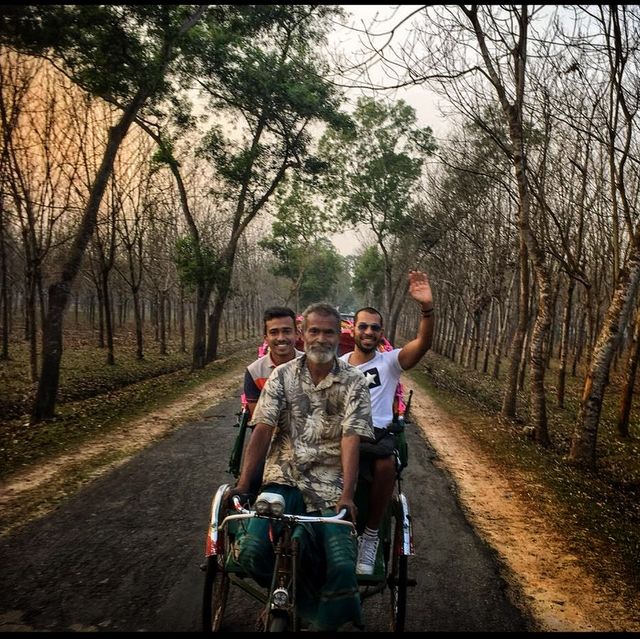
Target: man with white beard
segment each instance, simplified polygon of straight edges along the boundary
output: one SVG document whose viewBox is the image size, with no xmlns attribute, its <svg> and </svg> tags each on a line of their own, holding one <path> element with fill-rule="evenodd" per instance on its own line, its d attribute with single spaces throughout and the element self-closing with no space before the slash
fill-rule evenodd
<svg viewBox="0 0 640 639">
<path fill-rule="evenodd" d="M 354 497 L 358 474 L 360 441 L 373 441 L 369 392 L 363 373 L 336 358 L 341 329 L 340 315 L 335 306 L 322 302 L 310 305 L 303 313 L 302 330 L 305 355 L 275 367 L 263 388 L 250 423 L 254 428 L 244 459 L 240 477 L 228 496 L 248 493 L 253 471 L 265 460 L 262 490 L 283 495 L 286 513 L 330 515 L 345 507 L 353 522 L 357 518 Z M 357 627 L 362 624 L 360 598 L 355 570 L 356 542 L 347 526 L 312 524 L 313 534 L 301 534 L 298 565 L 305 567 L 298 576 L 302 586 L 298 589 L 298 613 L 315 631 L 334 631 L 351 620 Z M 268 521 L 252 518 L 239 544 L 238 563 L 261 585 L 269 585 L 274 565 L 273 548 L 268 536 Z"/>
</svg>

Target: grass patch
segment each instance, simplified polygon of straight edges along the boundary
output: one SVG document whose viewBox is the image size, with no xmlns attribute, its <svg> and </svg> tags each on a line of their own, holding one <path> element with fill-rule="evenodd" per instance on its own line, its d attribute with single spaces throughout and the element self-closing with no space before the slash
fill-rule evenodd
<svg viewBox="0 0 640 639">
<path fill-rule="evenodd" d="M 255 351 L 255 346 L 251 342 L 251 353 L 246 342 L 234 342 L 221 349 L 220 359 L 198 371 L 190 372 L 190 358 L 184 354 L 165 356 L 149 355 L 141 363 L 131 354 L 123 353 L 118 356 L 118 364 L 111 366 L 104 365 L 104 352 L 99 359 L 91 347 L 77 347 L 69 354 L 65 351 L 64 366 L 61 370 L 61 383 L 56 417 L 34 425 L 30 424 L 28 414 L 17 409 L 14 402 L 13 418 L 5 418 L 0 423 L 0 478 L 4 479 L 13 474 L 92 439 L 108 433 L 118 426 L 166 405 L 199 385 L 224 373 L 239 362 L 249 360 Z M 6 405 L 13 398 L 25 396 L 24 367 L 23 374 L 12 377 L 12 382 L 3 398 Z M 2 363 L 5 374 L 10 367 L 19 368 L 21 360 L 16 355 L 12 361 Z"/>
</svg>

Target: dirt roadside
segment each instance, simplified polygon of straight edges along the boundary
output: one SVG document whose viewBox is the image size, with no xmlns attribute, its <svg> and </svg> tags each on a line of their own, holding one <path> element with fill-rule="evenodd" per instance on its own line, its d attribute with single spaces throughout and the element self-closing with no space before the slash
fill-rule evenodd
<svg viewBox="0 0 640 639">
<path fill-rule="evenodd" d="M 544 631 L 569 632 L 593 631 L 600 632 L 623 631 L 640 631 L 640 616 L 637 609 L 629 610 L 623 605 L 614 585 L 597 583 L 581 564 L 579 558 L 567 552 L 561 531 L 538 513 L 519 494 L 527 479 L 510 469 L 508 476 L 506 470 L 494 464 L 465 433 L 460 424 L 438 408 L 426 393 L 410 380 L 402 380 L 406 387 L 414 391 L 411 410 L 414 421 L 418 423 L 438 454 L 439 461 L 455 480 L 460 500 L 476 530 L 500 555 L 507 569 L 506 580 L 516 584 L 529 604 L 533 616 Z"/>
<path fill-rule="evenodd" d="M 526 480 L 512 472 L 508 475 L 492 463 L 465 434 L 463 428 L 435 405 L 426 393 L 410 380 L 403 380 L 408 389 L 413 389 L 412 417 L 420 426 L 438 455 L 438 461 L 449 473 L 457 484 L 459 498 L 469 518 L 480 534 L 499 554 L 506 568 L 506 578 L 522 592 L 541 628 L 547 631 L 640 631 L 640 617 L 622 606 L 614 588 L 594 581 L 575 556 L 566 553 L 561 533 L 534 512 L 520 496 L 518 488 Z M 17 475 L 0 485 L 0 509 L 5 515 L 37 494 L 28 517 L 40 516 L 52 508 L 59 499 L 47 491 L 47 486 L 59 487 L 80 463 L 92 463 L 94 477 L 124 462 L 144 447 L 166 435 L 188 419 L 198 419 L 213 403 L 238 391 L 244 366 L 238 365 L 223 375 L 184 395 L 179 401 L 145 416 L 77 451 L 58 457 L 34 469 Z M 100 458 L 117 459 L 100 465 Z"/>
</svg>

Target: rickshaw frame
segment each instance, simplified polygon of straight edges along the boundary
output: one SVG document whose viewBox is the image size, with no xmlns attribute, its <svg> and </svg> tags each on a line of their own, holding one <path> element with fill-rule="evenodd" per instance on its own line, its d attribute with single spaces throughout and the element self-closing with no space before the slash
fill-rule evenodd
<svg viewBox="0 0 640 639">
<path fill-rule="evenodd" d="M 398 416 L 389 429 L 396 437 L 395 455 L 396 477 L 393 496 L 379 530 L 380 542 L 374 575 L 358 575 L 361 602 L 375 595 L 389 591 L 389 631 L 404 632 L 407 601 L 407 588 L 416 584 L 408 576 L 408 557 L 414 555 L 412 520 L 408 500 L 402 489 L 401 473 L 407 462 L 407 452 L 405 432 L 406 424 L 404 416 Z M 266 615 L 261 630 L 272 631 L 298 628 L 297 611 L 289 609 L 285 619 L 280 610 L 276 610 L 273 619 L 268 616 L 274 590 L 278 585 L 275 577 L 269 589 L 262 588 L 243 572 L 234 560 L 237 551 L 233 532 L 225 522 L 230 513 L 222 498 L 229 484 L 221 484 L 212 500 L 209 525 L 205 547 L 205 561 L 202 567 L 205 572 L 202 612 L 203 630 L 207 632 L 221 632 L 230 585 L 239 588 L 265 606 Z M 359 534 L 364 529 L 370 485 L 367 478 L 361 473 L 355 495 L 355 501 L 358 508 L 358 520 L 355 527 Z M 288 542 L 277 549 L 276 557 L 295 557 L 295 551 Z M 244 448 L 236 441 L 230 462 L 230 467 L 234 466 L 233 456 Z M 243 410 L 238 415 L 238 427 L 242 428 L 247 417 Z M 245 430 L 238 433 L 238 437 L 246 435 L 247 426 L 245 422 Z M 296 569 L 294 561 L 290 564 L 294 573 Z"/>
</svg>

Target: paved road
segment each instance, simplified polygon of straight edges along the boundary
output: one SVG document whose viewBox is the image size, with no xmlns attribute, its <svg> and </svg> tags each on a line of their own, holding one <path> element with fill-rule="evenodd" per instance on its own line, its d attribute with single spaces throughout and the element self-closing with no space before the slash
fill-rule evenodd
<svg viewBox="0 0 640 639">
<path fill-rule="evenodd" d="M 237 430 L 233 426 L 239 403 L 238 396 L 209 408 L 206 420 L 189 423 L 110 473 L 99 478 L 45 517 L 0 540 L 0 631 L 21 630 L 54 631 L 199 631 L 203 574 L 200 570 L 211 497 L 219 485 L 232 479 L 226 472 L 229 453 Z M 418 581 L 409 592 L 406 631 L 526 631 L 532 628 L 524 615 L 510 602 L 493 552 L 474 533 L 457 503 L 454 486 L 448 475 L 432 464 L 436 455 L 413 424 L 408 425 L 410 460 L 404 476 L 414 521 L 416 556 L 409 559 L 409 575 Z M 225 627 L 238 631 L 253 631 L 258 606 L 237 591 L 228 604 Z M 387 595 L 369 598 L 364 606 L 368 632 L 386 630 L 389 617 Z"/>
</svg>

